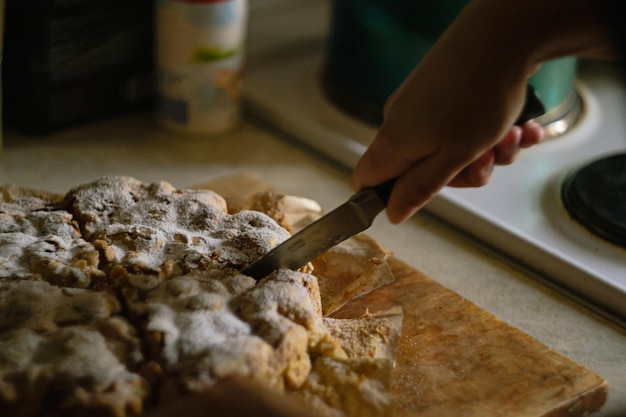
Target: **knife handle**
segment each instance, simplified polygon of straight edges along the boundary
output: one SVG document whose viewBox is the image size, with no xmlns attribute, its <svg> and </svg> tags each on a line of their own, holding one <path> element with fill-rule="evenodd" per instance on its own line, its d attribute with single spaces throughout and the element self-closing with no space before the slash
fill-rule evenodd
<svg viewBox="0 0 626 417">
<path fill-rule="evenodd" d="M 515 123 L 515 125 L 519 126 L 532 119 L 540 116 L 545 113 L 545 107 L 536 94 L 535 90 L 533 88 L 530 84 L 527 84 L 527 88 L 524 107 L 523 108 Z"/>
<path fill-rule="evenodd" d="M 394 185 L 398 177 L 396 177 L 382 183 L 372 187 L 372 189 L 383 203 L 386 208 L 390 195 Z"/>
<path fill-rule="evenodd" d="M 515 124 L 519 126 L 532 119 L 542 115 L 545 113 L 545 107 L 537 96 L 533 88 L 530 84 L 527 84 L 527 88 L 525 102 L 524 106 Z M 373 190 L 384 204 L 386 208 L 392 190 L 397 178 L 397 177 L 386 181 L 376 186 L 372 187 Z"/>
</svg>

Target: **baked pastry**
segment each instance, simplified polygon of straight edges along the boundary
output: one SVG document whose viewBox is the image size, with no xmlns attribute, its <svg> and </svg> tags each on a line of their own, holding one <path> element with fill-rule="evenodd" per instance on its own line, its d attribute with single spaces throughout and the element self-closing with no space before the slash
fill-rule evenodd
<svg viewBox="0 0 626 417">
<path fill-rule="evenodd" d="M 342 416 L 386 415 L 390 410 L 389 384 L 394 349 L 380 349 L 390 345 L 399 329 L 398 317 L 366 317 L 356 320 L 333 320 L 324 317 L 319 283 L 308 267 L 300 271 L 279 270 L 259 282 L 239 272 L 243 267 L 290 236 L 289 231 L 268 214 L 242 207 L 230 211 L 224 198 L 209 190 L 180 190 L 165 182 L 145 183 L 129 177 L 106 177 L 75 187 L 63 196 L 4 188 L 0 193 L 0 406 L 0 415 L 38 416 L 45 410 L 46 415 L 75 415 L 132 416 L 218 384 L 223 379 L 234 376 L 254 379 L 283 393 L 304 399 L 323 415 Z M 265 193 L 258 201 L 266 202 L 266 210 L 286 226 L 284 212 L 270 209 L 280 199 Z"/>
<path fill-rule="evenodd" d="M 127 320 L 120 316 L 121 305 L 114 295 L 108 292 L 53 286 L 44 281 L 16 280 L 1 280 L 0 288 L 0 415 L 13 416 L 66 415 L 87 415 L 95 413 L 114 416 L 133 415 L 140 413 L 149 388 L 144 379 L 136 372 L 143 359 L 135 329 Z"/>
<path fill-rule="evenodd" d="M 85 288 L 91 286 L 93 281 L 104 277 L 104 273 L 98 269 L 99 255 L 94 246 L 83 239 L 77 224 L 70 213 L 55 206 L 59 199 L 57 195 L 19 187 L 4 187 L 0 192 L 0 274 L 0 279 L 40 279 L 62 286 Z"/>
</svg>

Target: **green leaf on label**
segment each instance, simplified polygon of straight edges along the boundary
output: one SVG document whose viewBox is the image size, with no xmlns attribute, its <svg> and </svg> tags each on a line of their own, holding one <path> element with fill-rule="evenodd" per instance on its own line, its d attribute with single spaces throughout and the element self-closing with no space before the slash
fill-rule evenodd
<svg viewBox="0 0 626 417">
<path fill-rule="evenodd" d="M 235 48 L 228 50 L 223 50 L 219 48 L 197 48 L 194 53 L 192 58 L 193 62 L 211 62 L 218 61 L 229 58 L 233 56 L 238 52 L 239 48 Z"/>
</svg>

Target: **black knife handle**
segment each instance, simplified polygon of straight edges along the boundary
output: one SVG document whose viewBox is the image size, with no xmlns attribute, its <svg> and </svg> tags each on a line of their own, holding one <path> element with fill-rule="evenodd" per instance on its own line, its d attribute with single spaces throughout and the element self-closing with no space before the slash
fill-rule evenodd
<svg viewBox="0 0 626 417">
<path fill-rule="evenodd" d="M 396 177 L 382 183 L 372 187 L 373 190 L 381 201 L 383 202 L 385 207 L 386 207 L 389 200 L 390 195 L 394 185 L 398 177 Z"/>
<path fill-rule="evenodd" d="M 515 125 L 519 126 L 530 120 L 540 116 L 545 113 L 545 108 L 543 104 L 538 97 L 535 91 L 531 85 L 527 83 L 527 88 L 524 107 L 523 108 L 515 123 Z"/>
<path fill-rule="evenodd" d="M 525 103 L 523 108 L 515 124 L 519 126 L 532 119 L 540 116 L 545 113 L 545 107 L 537 96 L 533 88 L 530 84 L 527 84 Z M 395 177 L 382 183 L 373 187 L 371 187 L 386 207 L 392 190 L 397 178 Z"/>
</svg>

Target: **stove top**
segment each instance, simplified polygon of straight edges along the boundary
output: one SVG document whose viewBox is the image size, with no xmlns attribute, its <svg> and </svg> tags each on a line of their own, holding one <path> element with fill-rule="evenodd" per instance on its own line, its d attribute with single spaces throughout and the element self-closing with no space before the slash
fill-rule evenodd
<svg viewBox="0 0 626 417">
<path fill-rule="evenodd" d="M 601 157 L 626 151 L 626 88 L 617 69 L 609 64 L 581 62 L 576 88 L 583 102 L 583 112 L 576 125 L 560 136 L 523 151 L 517 161 L 509 166 L 497 168 L 488 186 L 476 189 L 445 188 L 426 206 L 426 210 L 468 233 L 533 271 L 543 280 L 565 290 L 573 297 L 621 323 L 626 322 L 626 249 L 597 236 L 571 217 L 561 202 L 561 184 L 571 172 Z M 248 110 L 291 136 L 349 168 L 353 167 L 375 134 L 375 127 L 346 114 L 324 96 L 320 83 L 320 72 L 323 61 L 323 48 L 313 48 L 309 46 L 260 66 L 246 76 L 244 94 Z"/>
</svg>

